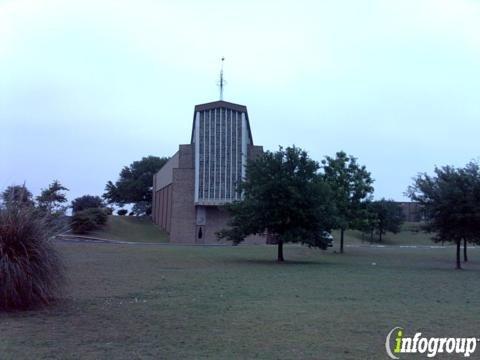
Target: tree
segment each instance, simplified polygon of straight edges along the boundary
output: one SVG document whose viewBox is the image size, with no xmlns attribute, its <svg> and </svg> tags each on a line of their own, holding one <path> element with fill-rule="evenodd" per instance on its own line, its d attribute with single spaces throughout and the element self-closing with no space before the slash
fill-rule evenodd
<svg viewBox="0 0 480 360">
<path fill-rule="evenodd" d="M 2 193 L 2 202 L 7 206 L 11 205 L 34 206 L 34 203 L 32 194 L 27 188 L 25 184 L 23 185 L 13 185 L 6 188 Z"/>
<path fill-rule="evenodd" d="M 463 170 L 452 166 L 436 167 L 432 177 L 424 173 L 414 178 L 414 183 L 407 189 L 407 195 L 413 200 L 419 202 L 425 211 L 426 223 L 423 228 L 427 232 L 434 233 L 433 240 L 437 242 L 452 242 L 456 244 L 456 268 L 461 270 L 461 246 L 463 241 L 464 249 L 464 260 L 467 261 L 467 242 L 480 242 L 480 171 L 477 163 L 471 162 Z"/>
<path fill-rule="evenodd" d="M 464 261 L 468 263 L 467 248 L 467 241 L 478 244 L 480 241 L 479 237 L 480 231 L 480 167 L 477 162 L 471 161 L 462 169 L 460 171 L 463 175 L 469 179 L 470 192 L 471 192 L 469 199 L 469 208 L 473 211 L 469 227 L 470 239 L 464 238 Z"/>
<path fill-rule="evenodd" d="M 381 200 L 370 202 L 367 203 L 367 210 L 370 215 L 368 218 L 368 228 L 373 238 L 374 233 L 378 234 L 380 243 L 382 240 L 382 236 L 388 232 L 397 233 L 399 232 L 404 221 L 404 216 L 401 208 L 397 203 L 392 200 L 381 199 Z"/>
<path fill-rule="evenodd" d="M 104 208 L 104 204 L 102 199 L 98 196 L 86 195 L 80 197 L 73 200 L 71 205 L 73 214 L 87 209 L 98 208 Z"/>
<path fill-rule="evenodd" d="M 344 253 L 344 231 L 350 228 L 359 228 L 363 219 L 366 215 L 363 202 L 369 199 L 374 190 L 372 185 L 373 181 L 370 174 L 365 167 L 357 164 L 357 159 L 352 156 L 348 156 L 345 152 L 341 151 L 336 153 L 336 157 L 334 158 L 328 156 L 322 161 L 325 180 L 333 190 L 337 212 L 336 217 L 336 225 L 340 230 L 341 234 L 340 245 L 340 252 Z"/>
<path fill-rule="evenodd" d="M 267 233 L 275 239 L 278 247 L 277 261 L 284 261 L 283 248 L 284 243 L 300 243 L 313 247 L 326 249 L 329 240 L 326 236 L 326 232 L 330 231 L 333 224 L 331 193 L 329 187 L 318 173 L 319 164 L 311 159 L 305 151 L 293 146 L 285 149 L 281 148 L 276 152 L 266 152 L 255 160 L 247 162 L 246 173 L 246 178 L 239 187 L 243 194 L 243 199 L 227 206 L 231 216 L 229 227 L 217 233 L 220 239 L 225 238 L 237 244 L 243 241 L 247 236 L 258 234 L 263 235 Z"/>
<path fill-rule="evenodd" d="M 151 210 L 153 183 L 153 175 L 159 171 L 169 158 L 162 157 L 149 156 L 143 157 L 140 161 L 136 161 L 122 169 L 119 175 L 119 179 L 114 184 L 111 180 L 107 183 L 103 197 L 110 204 L 114 204 L 121 207 L 127 204 L 133 204 L 133 211 L 138 215 L 149 215 Z"/>
<path fill-rule="evenodd" d="M 65 191 L 70 191 L 57 180 L 54 180 L 46 189 L 42 189 L 41 194 L 36 198 L 39 208 L 45 211 L 50 214 L 53 213 L 65 213 L 65 207 L 61 205 L 68 201 L 66 197 Z"/>
</svg>

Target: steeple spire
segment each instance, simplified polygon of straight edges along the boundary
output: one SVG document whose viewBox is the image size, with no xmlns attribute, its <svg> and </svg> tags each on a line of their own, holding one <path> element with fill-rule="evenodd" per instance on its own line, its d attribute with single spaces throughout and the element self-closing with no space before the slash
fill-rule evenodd
<svg viewBox="0 0 480 360">
<path fill-rule="evenodd" d="M 226 81 L 224 80 L 223 73 L 223 66 L 225 58 L 226 57 L 222 57 L 221 60 L 221 66 L 220 77 L 218 85 L 220 90 L 220 100 L 223 100 L 223 94 L 224 86 L 226 85 Z"/>
</svg>

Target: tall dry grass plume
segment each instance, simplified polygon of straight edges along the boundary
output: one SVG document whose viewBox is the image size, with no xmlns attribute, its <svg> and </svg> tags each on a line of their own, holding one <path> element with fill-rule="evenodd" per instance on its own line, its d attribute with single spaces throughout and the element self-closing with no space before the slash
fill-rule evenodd
<svg viewBox="0 0 480 360">
<path fill-rule="evenodd" d="M 62 288 L 64 281 L 64 266 L 57 251 L 53 246 L 50 239 L 53 229 L 45 215 L 31 205 L 15 201 L 3 203 L 0 209 L 0 310 L 25 310 L 48 305 L 54 302 Z"/>
</svg>

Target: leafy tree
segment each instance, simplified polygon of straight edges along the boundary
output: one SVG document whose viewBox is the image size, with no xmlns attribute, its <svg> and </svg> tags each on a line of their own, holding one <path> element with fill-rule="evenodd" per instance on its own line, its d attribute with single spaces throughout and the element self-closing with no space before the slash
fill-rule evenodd
<svg viewBox="0 0 480 360">
<path fill-rule="evenodd" d="M 218 233 L 219 238 L 226 238 L 236 244 L 240 243 L 249 235 L 259 234 L 263 235 L 267 233 L 275 239 L 278 246 L 278 261 L 284 261 L 283 248 L 284 243 L 300 243 L 313 247 L 325 249 L 329 243 L 325 233 L 333 226 L 331 193 L 329 187 L 318 173 L 319 164 L 310 158 L 306 152 L 296 147 L 289 147 L 285 149 L 281 148 L 276 152 L 266 152 L 254 161 L 248 161 L 246 169 L 246 178 L 238 188 L 243 192 L 243 200 L 234 203 L 227 206 L 231 216 L 228 229 L 224 229 Z"/>
<path fill-rule="evenodd" d="M 104 204 L 102 199 L 98 196 L 86 195 L 80 197 L 73 200 L 72 203 L 71 208 L 72 206 L 72 211 L 74 214 L 80 211 L 93 208 L 104 208 Z"/>
<path fill-rule="evenodd" d="M 123 216 L 127 215 L 128 211 L 127 209 L 119 209 L 117 212 L 117 213 L 119 216 Z"/>
<path fill-rule="evenodd" d="M 36 198 L 39 208 L 49 213 L 65 213 L 65 207 L 61 205 L 68 201 L 66 197 L 65 191 L 70 191 L 62 185 L 58 180 L 54 180 L 46 189 L 42 189 L 41 194 Z"/>
<path fill-rule="evenodd" d="M 464 168 L 459 171 L 464 175 L 462 176 L 468 177 L 471 191 L 471 195 L 469 198 L 469 208 L 473 210 L 473 215 L 469 224 L 469 231 L 471 234 L 470 238 L 464 238 L 464 261 L 467 262 L 468 261 L 467 250 L 467 241 L 478 244 L 480 243 L 480 174 L 480 165 L 476 162 L 472 161 L 467 164 Z"/>
<path fill-rule="evenodd" d="M 420 203 L 425 211 L 426 223 L 423 227 L 425 231 L 434 233 L 433 240 L 437 242 L 452 242 L 456 244 L 456 268 L 461 270 L 461 247 L 462 241 L 464 246 L 464 260 L 467 261 L 467 242 L 480 242 L 480 171 L 477 163 L 471 162 L 463 169 L 450 166 L 436 167 L 434 176 L 430 176 L 424 173 L 419 175 L 414 179 L 414 183 L 407 189 L 407 194 L 411 199 Z"/>
<path fill-rule="evenodd" d="M 382 236 L 388 232 L 397 233 L 399 232 L 404 221 L 404 216 L 401 208 L 397 203 L 392 200 L 381 199 L 381 200 L 370 202 L 367 203 L 367 210 L 369 214 L 367 221 L 368 225 L 368 230 L 370 231 L 372 239 L 374 233 L 378 234 L 380 243 L 382 240 Z"/>
<path fill-rule="evenodd" d="M 153 183 L 153 175 L 159 171 L 169 158 L 162 157 L 149 156 L 143 157 L 140 161 L 136 161 L 122 169 L 119 175 L 119 179 L 114 184 L 111 180 L 106 184 L 105 192 L 103 196 L 109 204 L 114 204 L 121 207 L 127 204 L 134 204 L 133 211 L 138 215 L 149 215 L 151 210 Z"/>
<path fill-rule="evenodd" d="M 348 156 L 345 152 L 341 151 L 336 153 L 336 157 L 334 158 L 327 156 L 322 162 L 325 181 L 329 184 L 333 191 L 337 210 L 336 217 L 336 225 L 340 230 L 341 235 L 340 244 L 340 252 L 344 253 L 344 231 L 350 228 L 359 228 L 366 215 L 364 203 L 370 197 L 373 192 L 373 180 L 370 175 L 365 166 L 360 166 L 354 156 Z"/>
<path fill-rule="evenodd" d="M 34 206 L 34 203 L 32 194 L 27 188 L 25 184 L 23 185 L 13 185 L 8 187 L 2 192 L 1 196 L 3 204 L 7 206 L 11 205 Z"/>
</svg>

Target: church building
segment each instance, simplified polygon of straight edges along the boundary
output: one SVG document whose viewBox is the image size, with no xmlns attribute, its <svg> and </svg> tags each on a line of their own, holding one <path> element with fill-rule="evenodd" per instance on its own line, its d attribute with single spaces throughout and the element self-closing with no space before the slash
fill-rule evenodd
<svg viewBox="0 0 480 360">
<path fill-rule="evenodd" d="M 264 151 L 262 147 L 254 145 L 248 113 L 245 106 L 221 100 L 195 106 L 190 144 L 179 145 L 179 149 L 153 178 L 153 194 L 152 215 L 154 223 L 167 232 L 172 243 L 195 243 L 199 244 L 218 243 L 216 232 L 227 226 L 229 216 L 222 205 L 241 199 L 242 195 L 238 190 L 238 185 L 245 176 L 245 166 L 248 159 L 253 159 Z M 265 243 L 264 237 L 251 237 L 246 239 L 246 243 Z"/>
</svg>

